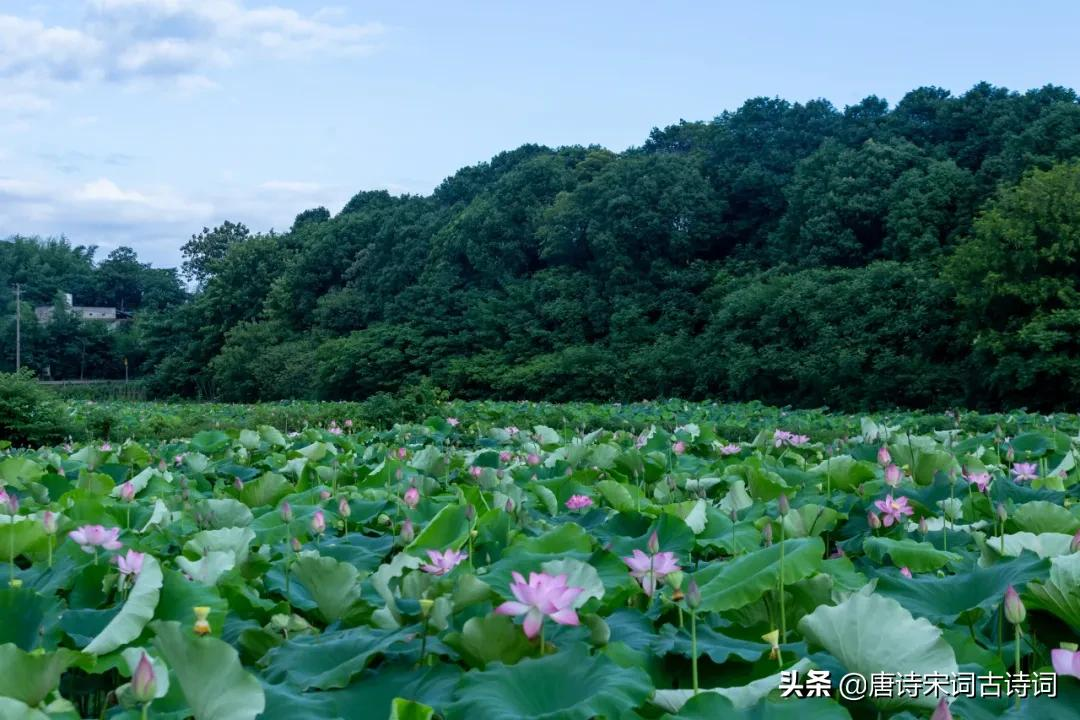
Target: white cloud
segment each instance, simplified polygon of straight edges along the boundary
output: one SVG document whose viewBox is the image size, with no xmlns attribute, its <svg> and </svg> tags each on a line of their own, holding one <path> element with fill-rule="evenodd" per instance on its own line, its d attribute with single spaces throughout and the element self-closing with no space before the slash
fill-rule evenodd
<svg viewBox="0 0 1080 720">
<path fill-rule="evenodd" d="M 251 7 L 241 0 L 88 0 L 83 21 L 75 27 L 48 26 L 38 20 L 0 14 L 0 79 L 21 83 L 107 81 L 117 82 L 150 81 L 178 83 L 187 88 L 214 86 L 209 76 L 215 70 L 247 58 L 356 55 L 370 52 L 383 27 L 375 23 L 352 23 L 333 13 L 304 15 L 292 9 L 271 5 Z"/>
<path fill-rule="evenodd" d="M 321 185 L 317 183 L 300 181 L 272 180 L 261 184 L 261 188 L 268 191 L 292 194 L 310 194 L 317 193 L 323 189 Z"/>
</svg>

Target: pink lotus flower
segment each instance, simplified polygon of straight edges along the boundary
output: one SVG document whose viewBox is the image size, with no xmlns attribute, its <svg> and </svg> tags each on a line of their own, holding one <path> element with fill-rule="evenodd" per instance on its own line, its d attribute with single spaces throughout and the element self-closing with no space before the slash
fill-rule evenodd
<svg viewBox="0 0 1080 720">
<path fill-rule="evenodd" d="M 244 487 L 243 482 L 240 477 L 234 477 L 233 485 L 234 489 L 238 492 L 242 492 Z"/>
<path fill-rule="evenodd" d="M 435 550 L 428 549 L 427 554 L 431 562 L 420 565 L 420 569 L 430 574 L 440 576 L 447 574 L 468 557 L 467 553 L 449 549 L 441 553 Z"/>
<path fill-rule="evenodd" d="M 57 516 L 51 511 L 47 510 L 43 512 L 42 519 L 43 530 L 49 535 L 52 535 L 56 533 L 58 528 Z"/>
<path fill-rule="evenodd" d="M 574 494 L 568 499 L 565 504 L 568 509 L 573 510 L 577 510 L 589 507 L 593 505 L 593 501 L 590 496 Z"/>
<path fill-rule="evenodd" d="M 526 458 L 527 465 L 534 466 L 539 465 L 541 461 L 540 457 L 535 453 L 529 453 Z"/>
<path fill-rule="evenodd" d="M 790 444 L 797 447 L 802 446 L 807 444 L 810 440 L 809 436 L 805 435 L 793 434 L 789 440 Z"/>
<path fill-rule="evenodd" d="M 631 576 L 639 580 L 646 595 L 650 597 L 654 594 L 655 590 L 668 574 L 681 570 L 674 552 L 656 552 L 656 543 L 650 542 L 650 555 L 638 549 L 634 549 L 632 556 L 622 558 L 631 570 Z"/>
<path fill-rule="evenodd" d="M 495 614 L 514 616 L 525 615 L 523 628 L 527 638 L 533 638 L 539 633 L 545 616 L 549 617 L 558 624 L 579 626 L 579 618 L 572 606 L 573 601 L 583 592 L 584 588 L 567 586 L 567 575 L 563 574 L 554 577 L 544 573 L 531 572 L 527 583 L 521 574 L 515 571 L 512 575 L 514 581 L 509 587 L 517 601 L 506 601 L 495 609 Z"/>
<path fill-rule="evenodd" d="M 686 443 L 680 440 L 674 443 L 672 447 L 673 454 L 680 455 L 686 452 Z"/>
<path fill-rule="evenodd" d="M 510 462 L 513 456 L 510 451 L 503 450 L 499 454 L 499 458 L 500 462 L 505 463 Z"/>
<path fill-rule="evenodd" d="M 351 517 L 351 507 L 346 497 L 339 498 L 338 507 L 338 513 L 341 517 L 346 518 Z"/>
<path fill-rule="evenodd" d="M 335 425 L 332 425 L 328 428 L 328 432 L 333 435 L 338 436 L 343 435 L 343 430 L 339 427 Z"/>
<path fill-rule="evenodd" d="M 122 545 L 118 540 L 120 528 L 105 528 L 100 525 L 85 525 L 69 533 L 69 537 L 78 544 L 84 552 L 94 553 L 98 547 L 108 550 L 120 549 Z"/>
<path fill-rule="evenodd" d="M 518 434 L 519 430 L 516 426 L 507 426 L 505 429 L 508 434 L 512 437 Z"/>
<path fill-rule="evenodd" d="M 883 513 L 882 522 L 885 527 L 889 527 L 895 522 L 899 522 L 903 520 L 904 516 L 909 516 L 914 514 L 914 509 L 910 507 L 906 497 L 902 497 L 895 499 L 890 493 L 885 500 L 880 500 L 875 502 L 875 506 Z"/>
<path fill-rule="evenodd" d="M 351 419 L 346 419 L 344 422 L 344 426 L 347 428 L 352 428 L 353 426 L 353 420 Z"/>
<path fill-rule="evenodd" d="M 408 508 L 415 508 L 419 502 L 420 498 L 419 490 L 415 487 L 409 487 L 403 495 L 403 501 Z"/>
<path fill-rule="evenodd" d="M 100 448 L 102 452 L 109 452 L 113 449 L 112 448 L 111 444 L 107 442 L 104 442 L 101 446 Z"/>
<path fill-rule="evenodd" d="M 1015 463 L 1011 471 L 1016 482 L 1021 482 L 1035 480 L 1038 476 L 1038 466 L 1034 463 Z"/>
<path fill-rule="evenodd" d="M 156 698 L 157 686 L 155 673 L 146 653 L 143 651 L 132 676 L 131 687 L 133 697 L 138 702 L 146 704 L 151 702 Z"/>
<path fill-rule="evenodd" d="M 480 478 L 483 472 L 482 468 L 478 466 L 471 466 L 469 470 L 470 475 L 475 478 Z"/>
<path fill-rule="evenodd" d="M 1080 679 L 1080 652 L 1077 651 L 1077 645 L 1071 645 L 1071 649 L 1064 647 L 1057 649 L 1051 650 L 1051 658 L 1055 673 L 1061 676 L 1071 676 Z"/>
<path fill-rule="evenodd" d="M 19 501 L 16 495 L 7 493 L 2 489 L 0 489 L 0 506 L 4 511 L 13 516 L 18 512 L 19 506 Z"/>
<path fill-rule="evenodd" d="M 396 452 L 397 457 L 400 459 L 405 459 L 407 456 L 407 449 L 404 447 L 399 447 Z"/>
<path fill-rule="evenodd" d="M 992 477 L 988 472 L 973 472 L 965 475 L 964 477 L 969 484 L 976 486 L 979 492 L 986 492 Z"/>
<path fill-rule="evenodd" d="M 330 499 L 331 495 L 330 491 L 325 489 L 321 489 L 319 493 L 320 500 L 324 502 Z"/>
<path fill-rule="evenodd" d="M 904 577 L 910 579 L 912 578 L 912 573 L 908 567 L 905 566 L 900 568 L 900 574 Z"/>
<path fill-rule="evenodd" d="M 182 464 L 184 460 L 184 456 L 181 454 L 179 454 L 174 456 L 173 461 L 174 461 L 174 465 L 178 466 Z"/>
<path fill-rule="evenodd" d="M 890 464 L 885 468 L 884 475 L 884 482 L 891 487 L 897 487 L 900 483 L 902 475 L 901 469 L 896 464 Z"/>
<path fill-rule="evenodd" d="M 314 513 L 311 520 L 311 529 L 316 535 L 320 535 L 324 533 L 326 529 L 325 515 L 322 509 L 317 509 Z"/>
<path fill-rule="evenodd" d="M 877 462 L 884 467 L 890 465 L 891 461 L 891 456 L 887 447 L 888 446 L 881 446 L 877 453 Z"/>
<path fill-rule="evenodd" d="M 870 509 L 867 514 L 867 518 L 868 526 L 871 530 L 875 530 L 881 528 L 882 522 L 879 516 Z"/>
<path fill-rule="evenodd" d="M 740 453 L 742 449 L 740 445 L 735 443 L 731 443 L 721 447 L 720 451 L 722 455 L 727 456 L 734 455 Z"/>
<path fill-rule="evenodd" d="M 145 554 L 129 549 L 125 555 L 119 555 L 114 557 L 120 573 L 125 576 L 136 576 L 141 572 L 143 565 Z"/>
<path fill-rule="evenodd" d="M 414 526 L 410 520 L 406 519 L 401 526 L 400 533 L 401 540 L 406 544 L 411 543 L 415 536 Z"/>
<path fill-rule="evenodd" d="M 133 501 L 136 493 L 135 487 L 131 481 L 127 481 L 120 486 L 120 498 L 125 502 L 129 502 Z"/>
<path fill-rule="evenodd" d="M 792 433 L 784 430 L 775 430 L 773 438 L 775 447 L 779 448 L 792 437 Z"/>
<path fill-rule="evenodd" d="M 293 512 L 290 503 L 287 501 L 283 501 L 280 506 L 280 514 L 283 521 L 287 523 L 291 522 L 293 518 Z"/>
<path fill-rule="evenodd" d="M 446 420 L 448 424 L 452 427 L 457 427 L 459 424 L 459 419 L 455 417 L 448 417 Z"/>
</svg>

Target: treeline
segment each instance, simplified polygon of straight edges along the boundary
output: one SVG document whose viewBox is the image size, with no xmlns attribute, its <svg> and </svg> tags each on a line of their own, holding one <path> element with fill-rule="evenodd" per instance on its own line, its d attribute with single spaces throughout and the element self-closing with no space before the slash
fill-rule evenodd
<svg viewBox="0 0 1080 720">
<path fill-rule="evenodd" d="M 232 223 L 200 233 L 184 246 L 185 271 L 199 286 L 188 302 L 137 312 L 133 328 L 142 353 L 140 369 L 159 395 L 202 395 L 228 400 L 267 400 L 287 397 L 360 398 L 428 381 L 461 398 L 624 400 L 672 396 L 856 409 L 883 406 L 1076 407 L 1080 379 L 1080 165 L 1080 103 L 1073 90 L 1049 86 L 1020 94 L 982 83 L 958 97 L 938 88 L 919 88 L 892 107 L 875 96 L 840 111 L 822 99 L 802 104 L 759 97 L 708 122 L 686 122 L 653 131 L 642 146 L 617 154 L 599 147 L 522 147 L 448 177 L 429 197 L 361 192 L 335 216 L 321 208 L 301 213 L 285 234 L 253 234 Z"/>
<path fill-rule="evenodd" d="M 0 242 L 0 306 L 5 310 L 0 322 L 0 371 L 14 370 L 16 351 L 16 331 L 15 284 L 21 285 L 21 363 L 42 378 L 63 379 L 119 379 L 124 377 L 124 357 L 135 366 L 145 365 L 140 341 L 131 322 L 110 323 L 97 320 L 82 320 L 66 306 L 62 294 L 71 294 L 75 306 L 115 307 L 122 318 L 144 311 L 167 311 L 187 301 L 188 296 L 176 270 L 156 268 L 140 261 L 132 248 L 117 248 L 100 261 L 96 260 L 97 247 L 73 245 L 64 238 L 44 239 L 16 236 Z M 37 306 L 54 306 L 51 322 L 40 323 L 33 312 Z"/>
</svg>

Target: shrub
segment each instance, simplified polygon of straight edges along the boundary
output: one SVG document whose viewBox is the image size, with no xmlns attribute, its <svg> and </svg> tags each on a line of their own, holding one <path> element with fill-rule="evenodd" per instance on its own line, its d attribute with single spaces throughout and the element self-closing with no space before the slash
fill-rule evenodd
<svg viewBox="0 0 1080 720">
<path fill-rule="evenodd" d="M 0 440 L 6 440 L 14 444 L 38 444 L 60 440 L 64 435 L 66 430 L 60 406 L 51 394 L 37 383 L 32 372 L 25 368 L 15 373 L 0 373 Z"/>
</svg>

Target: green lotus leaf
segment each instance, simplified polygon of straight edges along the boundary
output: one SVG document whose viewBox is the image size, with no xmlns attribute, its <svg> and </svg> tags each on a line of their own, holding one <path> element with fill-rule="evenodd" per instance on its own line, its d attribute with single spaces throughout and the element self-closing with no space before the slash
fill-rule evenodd
<svg viewBox="0 0 1080 720">
<path fill-rule="evenodd" d="M 226 433 L 214 430 L 208 430 L 197 433 L 191 438 L 190 445 L 198 452 L 211 456 L 225 449 L 230 444 L 230 438 Z"/>
<path fill-rule="evenodd" d="M 241 563 L 247 558 L 251 544 L 256 536 L 254 531 L 246 527 L 229 527 L 217 529 L 201 531 L 192 536 L 184 545 L 184 551 L 199 556 L 204 556 L 211 552 L 218 551 L 225 551 L 232 552 L 236 563 Z"/>
<path fill-rule="evenodd" d="M 70 667 L 81 662 L 83 656 L 78 652 L 64 648 L 51 652 L 27 652 L 10 643 L 0 646 L 0 697 L 9 698 L 22 702 L 32 707 L 39 705 L 59 684 L 61 675 Z"/>
<path fill-rule="evenodd" d="M 466 515 L 466 508 L 462 505 L 447 505 L 440 510 L 415 538 L 407 548 L 410 553 L 422 555 L 424 550 L 433 549 L 441 552 L 447 549 L 460 549 L 467 539 L 470 529 L 470 525 Z"/>
<path fill-rule="evenodd" d="M 304 552 L 299 555 L 291 569 L 297 582 L 303 585 L 318 606 L 319 612 L 325 621 L 332 622 L 345 617 L 360 597 L 359 586 L 359 574 L 356 568 L 349 564 L 327 557 L 321 557 L 315 552 Z"/>
<path fill-rule="evenodd" d="M 266 667 L 266 677 L 273 683 L 286 682 L 302 690 L 342 688 L 349 684 L 352 678 L 360 673 L 378 656 L 394 653 L 400 655 L 419 647 L 419 640 L 411 633 L 398 629 L 385 630 L 376 628 L 358 627 L 319 635 L 295 637 L 268 652 L 260 662 Z"/>
<path fill-rule="evenodd" d="M 799 622 L 798 629 L 808 641 L 822 647 L 839 660 L 846 670 L 868 677 L 875 673 L 955 674 L 958 670 L 955 652 L 944 638 L 941 631 L 924 618 L 917 619 L 897 601 L 883 596 L 858 593 L 836 606 L 820 606 Z M 875 697 L 874 702 L 884 709 L 893 709 L 908 704 L 923 707 L 932 707 L 937 703 L 931 693 L 925 693 L 916 698 Z"/>
<path fill-rule="evenodd" d="M 531 720 L 542 717 L 548 720 L 586 720 L 597 717 L 622 718 L 643 702 L 653 690 L 649 677 L 641 668 L 622 668 L 604 655 L 590 656 L 585 646 L 578 644 L 563 652 L 536 659 L 527 659 L 510 666 L 497 664 L 485 670 L 467 673 L 462 679 L 456 701 L 445 710 L 446 720 Z M 567 682 L 567 671 L 572 668 L 573 682 Z"/>
<path fill-rule="evenodd" d="M 23 650 L 30 651 L 42 646 L 48 648 L 54 647 L 56 641 L 55 632 L 61 613 L 62 604 L 58 599 L 41 594 L 28 587 L 13 588 L 3 586 L 0 590 L 0 644 L 13 643 Z"/>
<path fill-rule="evenodd" d="M 798 698 L 780 699 L 766 698 L 759 703 L 748 708 L 738 709 L 724 696 L 716 692 L 702 692 L 698 696 L 690 698 L 679 711 L 677 716 L 666 714 L 660 720 L 754 720 L 850 720 L 851 716 L 845 708 L 829 698 Z"/>
<path fill-rule="evenodd" d="M 153 556 L 145 554 L 142 567 L 127 598 L 119 612 L 99 634 L 84 648 L 84 652 L 97 655 L 107 654 L 139 637 L 147 623 L 153 618 L 159 599 L 163 583 L 163 575 L 159 563 Z"/>
<path fill-rule="evenodd" d="M 697 627 L 697 643 L 700 656 L 709 658 L 714 664 L 721 665 L 733 657 L 748 662 L 757 661 L 770 650 L 770 645 L 760 642 L 756 642 L 730 637 L 710 627 L 699 620 Z M 677 654 L 687 658 L 692 657 L 691 633 L 688 624 L 681 629 L 666 623 L 653 638 L 651 644 L 652 651 L 659 656 Z"/>
<path fill-rule="evenodd" d="M 448 705 L 463 674 L 460 669 L 448 663 L 441 663 L 434 666 L 417 668 L 411 665 L 381 665 L 378 670 L 366 670 L 347 688 L 324 693 L 333 699 L 338 713 L 344 718 L 350 719 L 357 716 L 357 707 L 365 710 L 365 717 L 387 718 L 396 699 L 406 699 L 440 709 Z"/>
<path fill-rule="evenodd" d="M 567 586 L 583 588 L 583 592 L 578 595 L 573 604 L 573 608 L 579 608 L 592 598 L 601 599 L 606 591 L 597 569 L 585 562 L 572 557 L 544 562 L 541 566 L 543 572 L 553 576 L 565 574 L 567 578 Z"/>
<path fill-rule="evenodd" d="M 996 555 L 1006 557 L 1017 557 L 1024 551 L 1031 551 L 1041 558 L 1050 558 L 1068 554 L 1072 552 L 1071 547 L 1073 536 L 1062 533 L 1045 532 L 1037 535 L 1030 532 L 1020 532 L 1011 534 L 1006 534 L 1003 539 L 1003 546 L 1001 537 L 987 538 L 986 548 Z"/>
<path fill-rule="evenodd" d="M 718 612 L 741 608 L 758 600 L 765 593 L 777 587 L 781 580 L 780 567 L 780 554 L 781 544 L 777 543 L 722 563 L 713 563 L 694 575 L 702 595 L 701 610 Z M 784 584 L 790 584 L 806 578 L 821 570 L 823 564 L 824 544 L 820 537 L 787 540 L 783 544 L 785 553 L 783 579 Z"/>
<path fill-rule="evenodd" d="M 884 563 L 887 556 L 896 567 L 907 567 L 914 573 L 922 573 L 934 571 L 944 567 L 951 562 L 959 561 L 962 557 L 955 553 L 947 552 L 937 549 L 932 543 L 916 541 L 910 538 L 899 540 L 882 537 L 871 537 L 864 540 L 863 549 L 867 556 L 879 564 Z"/>
<path fill-rule="evenodd" d="M 0 697 L 0 716 L 6 720 L 50 720 L 50 716 L 16 699 L 5 697 Z"/>
<path fill-rule="evenodd" d="M 193 580 L 208 585 L 215 585 L 223 574 L 233 569 L 237 564 L 235 554 L 231 551 L 211 551 L 195 562 L 181 555 L 176 558 L 176 565 Z"/>
<path fill-rule="evenodd" d="M 237 494 L 237 499 L 250 508 L 255 508 L 265 506 L 274 506 L 282 499 L 294 491 L 292 484 L 281 474 L 274 472 L 268 472 L 251 481 L 244 483 L 243 487 Z"/>
<path fill-rule="evenodd" d="M 1032 501 L 1019 506 L 1010 519 L 1020 530 L 1036 534 L 1049 533 L 1055 533 L 1073 535 L 1080 527 L 1080 519 L 1060 505 L 1044 501 Z"/>
<path fill-rule="evenodd" d="M 154 621 L 150 626 L 155 634 L 154 645 L 170 669 L 193 715 L 200 720 L 254 720 L 265 708 L 265 694 L 258 680 L 244 669 L 234 648 L 220 639 L 210 636 L 198 637 L 174 622 Z"/>
<path fill-rule="evenodd" d="M 1034 599 L 1031 605 L 1043 608 L 1055 614 L 1080 634 L 1080 552 L 1071 555 L 1056 557 L 1051 560 L 1048 580 L 1043 583 L 1030 583 L 1026 589 Z"/>
<path fill-rule="evenodd" d="M 392 702 L 391 711 L 388 720 L 431 720 L 434 716 L 434 709 L 426 705 L 414 701 L 401 698 L 395 698 Z"/>
<path fill-rule="evenodd" d="M 482 669 L 492 662 L 499 662 L 510 665 L 535 652 L 535 647 L 527 639 L 519 626 L 509 617 L 493 614 L 467 620 L 456 642 L 463 656 L 470 666 Z"/>
<path fill-rule="evenodd" d="M 752 707 L 779 687 L 781 675 L 777 673 L 766 677 L 760 678 L 742 686 L 701 689 L 699 693 L 718 695 L 725 699 L 737 710 Z M 677 690 L 657 690 L 651 701 L 654 705 L 670 712 L 679 712 L 684 705 L 694 697 L 693 689 L 679 689 Z M 801 673 L 810 667 L 811 663 L 804 657 L 786 670 Z"/>
<path fill-rule="evenodd" d="M 865 482 L 875 478 L 875 467 L 871 463 L 857 460 L 849 455 L 839 455 L 827 459 L 814 467 L 809 468 L 808 472 L 821 476 L 821 485 L 824 489 L 829 483 L 833 491 L 850 491 Z"/>
</svg>

